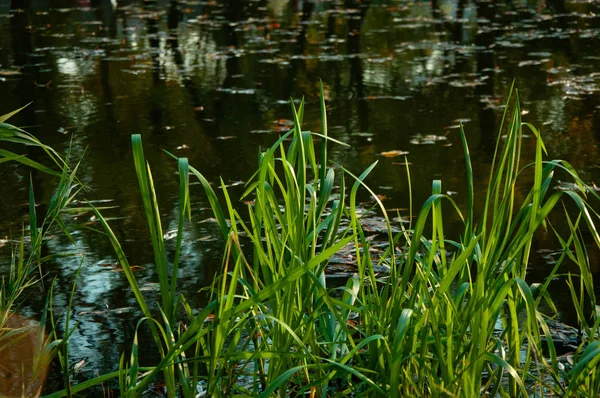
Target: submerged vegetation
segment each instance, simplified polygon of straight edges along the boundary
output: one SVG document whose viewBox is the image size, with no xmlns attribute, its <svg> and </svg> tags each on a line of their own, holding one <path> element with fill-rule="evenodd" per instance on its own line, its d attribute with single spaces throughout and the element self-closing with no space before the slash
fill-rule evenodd
<svg viewBox="0 0 600 398">
<path fill-rule="evenodd" d="M 116 383 L 122 396 L 139 396 L 158 380 L 164 382 L 167 396 L 393 396 L 598 396 L 600 392 L 600 319 L 581 228 L 600 246 L 595 221 L 598 217 L 587 201 L 600 199 L 566 161 L 544 161 L 545 148 L 539 130 L 523 121 L 516 90 L 505 111 L 484 198 L 475 198 L 472 167 L 465 135 L 461 128 L 465 157 L 467 205 L 464 210 L 443 192 L 441 181 L 433 181 L 431 195 L 408 223 L 397 223 L 365 182 L 376 163 L 358 175 L 328 161 L 328 145 L 345 145 L 328 136 L 324 99 L 321 94 L 321 132 L 303 131 L 304 103 L 292 108 L 294 126 L 259 156 L 259 164 L 242 197 L 247 207 L 240 207 L 222 182 L 221 198 L 200 171 L 176 156 L 180 186 L 175 251 L 166 248 L 151 168 L 145 159 L 140 135 L 132 136 L 134 163 L 154 253 L 161 300 L 151 303 L 140 288 L 126 254 L 101 209 L 89 204 L 110 241 L 143 315 L 137 324 L 130 351 L 122 355 L 117 371 L 72 386 L 67 341 L 73 327 L 67 318 L 64 337 L 52 330 L 47 341 L 41 333 L 39 339 L 47 360 L 56 353 L 64 371 L 65 389 L 49 396 L 66 396 L 108 383 Z M 69 237 L 69 226 L 60 218 L 82 188 L 70 163 L 19 129 L 3 124 L 0 139 L 43 147 L 61 169 L 59 186 L 40 229 L 33 195 L 30 191 L 30 249 L 24 248 L 26 240 L 22 237 L 15 250 L 8 283 L 2 285 L 2 323 L 22 290 L 38 282 L 46 259 L 41 254 L 45 231 L 56 225 Z M 206 289 L 209 299 L 205 308 L 192 308 L 177 288 L 184 231 L 191 215 L 189 179 L 197 177 L 206 194 L 224 240 L 222 271 Z M 577 264 L 580 272 L 566 276 L 580 324 L 578 347 L 567 362 L 560 360 L 549 321 L 557 315 L 547 287 L 567 261 Z M 554 232 L 562 247 L 562 254 L 541 284 L 526 281 L 533 239 L 541 228 Z M 356 202 L 360 189 L 372 195 L 377 205 L 371 210 L 384 217 L 387 233 L 384 253 L 372 256 L 373 240 L 363 228 L 363 212 Z M 330 286 L 327 269 L 332 256 L 346 251 L 356 270 L 343 286 Z M 160 361 L 149 365 L 140 352 L 142 330 L 148 330 Z M 444 212 L 456 212 L 462 221 L 462 231 L 454 237 L 445 233 Z M 535 136 L 535 158 L 530 162 L 522 158 L 523 128 Z M 555 229 L 547 217 L 552 211 L 563 212 L 568 230 Z M 553 190 L 555 174 L 571 178 L 573 190 Z M 15 160 L 37 168 L 46 167 L 4 150 L 0 161 Z M 522 198 L 516 194 L 517 181 L 530 180 L 530 189 Z M 50 289 L 48 311 L 52 326 L 55 322 Z"/>
</svg>

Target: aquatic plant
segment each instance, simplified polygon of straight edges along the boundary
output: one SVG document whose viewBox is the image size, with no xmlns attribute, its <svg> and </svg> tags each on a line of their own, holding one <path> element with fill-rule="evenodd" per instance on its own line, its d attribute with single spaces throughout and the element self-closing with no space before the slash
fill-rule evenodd
<svg viewBox="0 0 600 398">
<path fill-rule="evenodd" d="M 328 145 L 344 145 L 328 136 L 324 98 L 321 94 L 321 133 L 303 131 L 304 102 L 297 109 L 292 102 L 293 127 L 259 156 L 258 167 L 241 198 L 248 202 L 243 212 L 235 205 L 223 181 L 221 199 L 204 176 L 183 158 L 176 158 L 180 183 L 177 237 L 172 261 L 167 254 L 151 169 L 145 159 L 140 135 L 132 136 L 134 161 L 153 248 L 161 296 L 155 307 L 144 297 L 117 237 L 99 209 L 90 204 L 108 236 L 143 314 L 136 328 L 148 327 L 161 360 L 152 366 L 141 367 L 137 331 L 127 358 L 124 352 L 117 370 L 49 395 L 59 398 L 117 378 L 122 396 L 139 396 L 154 380 L 163 379 L 168 396 L 301 396 L 433 396 L 524 395 L 597 396 L 600 392 L 599 312 L 584 309 L 597 301 L 581 232 L 583 225 L 596 244 L 600 245 L 595 223 L 597 215 L 587 201 L 600 199 L 581 179 L 569 163 L 558 160 L 544 161 L 544 144 L 538 129 L 522 121 L 518 93 L 514 91 L 507 101 L 484 199 L 475 198 L 475 184 L 466 137 L 461 127 L 466 169 L 467 206 L 465 211 L 442 191 L 442 181 L 433 181 L 431 195 L 421 207 L 414 222 L 397 225 L 365 182 L 375 163 L 358 176 L 338 165 L 328 163 Z M 224 240 L 222 271 L 208 289 L 210 299 L 203 309 L 192 308 L 176 287 L 186 218 L 191 218 L 189 178 L 197 178 L 204 189 Z M 567 277 L 582 331 L 580 344 L 568 367 L 559 359 L 549 321 L 554 307 L 547 288 L 563 264 L 569 261 L 579 266 L 579 273 Z M 543 283 L 526 282 L 532 243 L 541 227 L 554 232 L 562 246 L 562 254 Z M 384 217 L 388 241 L 383 252 L 372 258 L 372 241 L 363 227 L 363 212 L 356 203 L 359 190 L 366 190 L 376 202 L 375 210 Z M 342 287 L 330 287 L 327 275 L 330 260 L 338 253 L 350 253 L 356 271 Z M 461 233 L 451 238 L 444 229 L 444 211 L 455 211 L 463 222 Z M 535 157 L 530 164 L 522 160 L 523 128 L 535 135 Z M 565 201 L 574 211 L 563 210 L 568 230 L 555 229 L 547 216 Z M 552 189 L 556 172 L 569 177 L 577 188 L 569 191 Z M 523 199 L 517 199 L 515 187 L 525 179 L 530 187 Z M 481 215 L 474 211 L 477 200 L 484 200 Z"/>
<path fill-rule="evenodd" d="M 581 222 L 586 223 L 596 243 L 600 243 L 586 195 L 595 196 L 566 161 L 543 161 L 544 145 L 538 130 L 522 121 L 517 92 L 511 110 L 504 113 L 507 129 L 505 142 L 499 136 L 481 218 L 474 215 L 474 184 L 467 141 L 461 128 L 467 171 L 468 203 L 465 215 L 449 196 L 442 194 L 441 181 L 434 181 L 431 195 L 419 211 L 416 222 L 394 234 L 388 212 L 364 183 L 374 164 L 356 178 L 342 167 L 327 167 L 327 144 L 334 141 L 327 133 L 325 105 L 321 100 L 322 129 L 320 134 L 302 131 L 304 104 L 292 109 L 294 127 L 259 156 L 259 165 L 242 198 L 251 199 L 245 215 L 236 210 L 223 182 L 224 207 L 203 175 L 179 157 L 180 193 L 178 239 L 170 279 L 150 169 L 144 162 L 140 136 L 132 137 L 138 178 L 154 247 L 162 300 L 159 318 L 154 318 L 143 300 L 117 239 L 103 221 L 146 318 L 151 326 L 163 360 L 145 374 L 139 375 L 136 341 L 128 365 L 121 361 L 120 381 L 123 394 L 138 394 L 162 371 L 170 397 L 178 390 L 186 396 L 194 395 L 199 384 L 209 396 L 226 396 L 239 393 L 261 396 L 314 395 L 475 396 L 483 393 L 515 396 L 550 392 L 561 395 L 594 394 L 600 387 L 597 374 L 599 317 L 595 313 L 590 322 L 581 309 L 585 300 L 595 301 L 593 285 L 579 231 Z M 211 302 L 197 315 L 176 292 L 176 273 L 185 215 L 189 215 L 189 173 L 200 179 L 226 242 L 222 273 L 211 286 Z M 585 333 L 571 372 L 561 371 L 546 318 L 539 305 L 542 300 L 552 303 L 546 288 L 567 257 L 579 264 L 581 287 L 578 296 L 570 275 L 570 283 Z M 564 213 L 570 225 L 568 236 L 561 238 L 563 254 L 543 285 L 525 282 L 532 241 L 539 227 L 552 227 L 546 218 L 564 196 L 574 202 L 579 214 Z M 389 249 L 374 262 L 389 267 L 389 275 L 377 274 L 356 204 L 357 191 L 362 188 L 372 193 L 387 224 Z M 332 255 L 351 244 L 357 272 L 344 287 L 328 289 L 326 269 Z M 464 220 L 464 232 L 453 241 L 444 234 L 443 201 Z M 522 128 L 528 128 L 536 137 L 535 160 L 530 164 L 521 164 Z M 579 186 L 579 191 L 551 191 L 555 171 L 566 173 Z M 533 174 L 530 189 L 523 202 L 515 199 L 516 182 Z M 180 302 L 186 310 L 187 331 L 176 331 L 176 307 Z M 349 194 L 346 180 L 353 180 Z M 314 138 L 321 139 L 320 152 Z"/>
<path fill-rule="evenodd" d="M 0 355 L 3 365 L 3 371 L 12 376 L 8 378 L 6 383 L 0 383 L 0 394 L 5 395 L 39 396 L 45 380 L 48 366 L 58 353 L 62 366 L 67 369 L 65 376 L 68 381 L 68 339 L 59 339 L 52 320 L 52 327 L 48 332 L 46 324 L 48 313 L 52 319 L 52 311 L 46 302 L 39 324 L 19 315 L 18 310 L 25 292 L 34 285 L 43 284 L 45 274 L 44 265 L 61 257 L 80 255 L 76 251 L 51 255 L 42 254 L 42 247 L 47 239 L 58 229 L 70 238 L 69 230 L 62 218 L 69 212 L 85 210 L 69 208 L 70 204 L 81 188 L 76 178 L 77 166 L 71 169 L 68 164 L 68 155 L 66 160 L 52 148 L 44 144 L 27 132 L 6 122 L 12 116 L 19 112 L 22 108 L 0 117 L 0 142 L 21 146 L 30 146 L 42 149 L 53 164 L 59 168 L 60 172 L 22 155 L 0 148 L 0 163 L 13 161 L 59 178 L 55 191 L 44 214 L 38 214 L 31 176 L 29 186 L 29 227 L 23 226 L 20 237 L 9 240 L 12 246 L 9 269 L 6 275 L 2 274 L 2 282 L 0 286 Z M 67 314 L 66 337 L 70 334 Z"/>
</svg>

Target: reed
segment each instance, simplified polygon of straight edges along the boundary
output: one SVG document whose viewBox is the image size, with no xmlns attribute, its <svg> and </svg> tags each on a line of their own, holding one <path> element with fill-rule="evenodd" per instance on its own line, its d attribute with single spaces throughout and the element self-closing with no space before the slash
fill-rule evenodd
<svg viewBox="0 0 600 398">
<path fill-rule="evenodd" d="M 8 273 L 2 276 L 0 288 L 0 355 L 2 366 L 2 381 L 0 385 L 0 396 L 40 396 L 46 377 L 49 365 L 56 355 L 60 356 L 65 369 L 68 369 L 68 339 L 59 339 L 53 326 L 49 331 L 46 324 L 49 307 L 47 302 L 39 323 L 28 319 L 18 314 L 19 307 L 28 289 L 35 285 L 44 284 L 45 264 L 59 257 L 79 255 L 77 251 L 52 255 L 43 254 L 42 247 L 49 236 L 58 230 L 64 232 L 67 237 L 72 240 L 63 218 L 69 212 L 82 210 L 68 207 L 82 187 L 76 179 L 77 165 L 72 169 L 69 165 L 69 159 L 62 156 L 27 132 L 5 122 L 22 109 L 7 114 L 0 116 L 0 143 L 9 143 L 18 148 L 22 146 L 32 146 L 42 149 L 48 159 L 59 171 L 11 151 L 0 148 L 0 163 L 13 161 L 58 178 L 56 190 L 50 201 L 46 212 L 38 215 L 32 181 L 30 177 L 29 190 L 29 226 L 23 227 L 19 237 L 11 240 L 12 248 Z"/>
<path fill-rule="evenodd" d="M 169 396 L 195 397 L 200 387 L 206 396 L 392 396 L 598 396 L 600 392 L 600 344 L 598 340 L 600 321 L 589 262 L 581 234 L 583 227 L 600 247 L 600 238 L 595 225 L 598 216 L 588 202 L 600 199 L 567 161 L 544 159 L 545 149 L 539 130 L 522 120 L 518 92 L 511 89 L 496 146 L 485 197 L 476 198 L 470 155 L 464 131 L 460 128 L 466 171 L 466 211 L 442 191 L 442 181 L 432 181 L 432 192 L 409 225 L 395 223 L 366 182 L 376 163 L 358 175 L 328 161 L 328 145 L 345 145 L 328 136 L 325 103 L 321 98 L 321 133 L 303 131 L 304 102 L 290 108 L 295 125 L 258 156 L 258 166 L 241 197 L 248 205 L 240 209 L 221 180 L 222 196 L 218 196 L 206 178 L 184 158 L 176 158 L 180 184 L 177 237 L 173 257 L 166 251 L 151 168 L 145 160 L 140 135 L 132 136 L 135 167 L 152 245 L 161 295 L 159 303 L 146 302 L 118 239 L 99 209 L 90 204 L 110 240 L 143 315 L 136 328 L 149 327 L 161 361 L 150 367 L 140 367 L 137 332 L 129 352 L 121 357 L 118 370 L 50 395 L 59 398 L 116 378 L 123 396 L 139 396 L 154 380 L 163 379 Z M 192 177 L 200 181 L 224 239 L 222 271 L 209 288 L 209 304 L 195 312 L 176 288 L 185 221 L 191 217 L 189 184 Z M 548 321 L 557 315 L 547 288 L 567 261 L 579 265 L 579 274 L 566 276 L 583 334 L 570 368 L 560 363 Z M 526 281 L 533 239 L 541 228 L 553 231 L 562 247 L 562 255 L 542 283 Z M 363 229 L 357 196 L 360 189 L 372 195 L 387 227 L 387 250 L 375 259 L 370 255 L 372 243 Z M 333 255 L 350 250 L 357 270 L 343 287 L 328 286 L 327 267 Z M 535 135 L 535 156 L 530 161 L 522 158 L 523 129 Z M 450 237 L 444 227 L 447 212 L 455 212 L 463 222 L 463 230 Z M 555 173 L 572 180 L 577 190 L 553 190 Z M 563 212 L 568 229 L 554 228 L 548 217 L 553 212 Z M 530 187 L 521 200 L 515 191 L 525 183 Z M 483 202 L 481 214 L 474 214 L 477 201 Z M 377 264 L 390 271 L 379 274 Z"/>
</svg>

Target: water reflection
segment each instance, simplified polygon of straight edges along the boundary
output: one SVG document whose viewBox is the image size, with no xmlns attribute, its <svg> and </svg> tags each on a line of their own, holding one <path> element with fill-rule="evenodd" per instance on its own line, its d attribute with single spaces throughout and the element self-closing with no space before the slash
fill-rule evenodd
<svg viewBox="0 0 600 398">
<path fill-rule="evenodd" d="M 307 97 L 306 125 L 319 131 L 318 82 L 322 78 L 328 100 L 330 133 L 353 146 L 349 150 L 332 146 L 333 159 L 357 172 L 379 159 L 377 171 L 368 181 L 377 192 L 386 195 L 389 208 L 407 207 L 409 190 L 401 159 L 381 156 L 381 152 L 409 151 L 416 204 L 428 197 L 432 178 L 441 178 L 460 204 L 464 203 L 464 167 L 457 125 L 464 122 L 478 181 L 486 182 L 504 99 L 514 78 L 529 121 L 543 130 L 550 156 L 566 158 L 590 181 L 598 180 L 597 157 L 600 137 L 599 4 L 553 0 L 495 2 L 459 0 L 412 1 L 308 0 L 213 1 L 155 0 L 15 0 L 0 4 L 0 86 L 4 94 L 0 114 L 34 101 L 13 122 L 30 127 L 30 131 L 59 150 L 70 148 L 75 158 L 85 155 L 81 168 L 88 199 L 113 199 L 120 207 L 105 212 L 116 219 L 112 224 L 132 262 L 145 268 L 137 274 L 146 285 L 155 281 L 146 230 L 132 165 L 129 134 L 142 133 L 160 197 L 165 227 L 175 228 L 177 180 L 175 164 L 162 152 L 162 148 L 186 157 L 215 183 L 221 175 L 227 184 L 247 179 L 256 163 L 257 145 L 270 145 L 289 119 L 289 97 Z M 119 353 L 129 341 L 133 325 L 130 317 L 111 310 L 133 306 L 122 274 L 102 264 L 112 261 L 111 249 L 99 235 L 83 232 L 76 235 L 77 249 L 86 254 L 75 301 L 75 317 L 82 323 L 75 338 L 73 361 L 87 358 L 86 375 L 113 369 Z M 194 186 L 194 221 L 186 237 L 183 290 L 200 306 L 196 290 L 212 277 L 219 264 L 220 247 L 208 239 L 215 226 L 201 221 L 210 216 L 199 186 Z M 26 182 L 30 171 L 3 163 L 0 174 L 4 185 L 16 188 L 0 192 L 1 233 L 18 231 L 27 214 L 25 207 L 14 207 L 27 201 Z M 56 299 L 64 304 L 79 260 L 70 259 L 53 265 L 61 283 Z M 47 204 L 56 182 L 33 172 L 37 200 Z M 68 242 L 56 239 L 49 244 L 49 252 L 72 250 Z M 532 151 L 533 141 L 527 141 L 525 151 Z M 232 187 L 234 196 L 244 188 Z M 32 150 L 30 156 L 43 159 Z"/>
</svg>

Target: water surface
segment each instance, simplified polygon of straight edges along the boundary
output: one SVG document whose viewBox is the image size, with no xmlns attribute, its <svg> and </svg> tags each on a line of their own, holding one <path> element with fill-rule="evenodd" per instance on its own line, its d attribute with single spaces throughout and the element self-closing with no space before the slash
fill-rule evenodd
<svg viewBox="0 0 600 398">
<path fill-rule="evenodd" d="M 130 147 L 130 134 L 141 133 L 159 193 L 165 231 L 175 229 L 178 183 L 175 164 L 162 150 L 185 156 L 215 184 L 221 175 L 236 196 L 256 165 L 258 146 L 269 145 L 290 126 L 290 97 L 306 99 L 305 125 L 316 132 L 320 129 L 318 99 L 320 78 L 323 82 L 329 115 L 329 135 L 352 146 L 348 148 L 331 146 L 332 159 L 358 173 L 378 159 L 379 164 L 368 182 L 390 209 L 407 207 L 409 195 L 403 156 L 389 157 L 380 154 L 393 151 L 408 152 L 415 203 L 421 203 L 430 193 L 432 179 L 443 179 L 444 189 L 463 205 L 466 201 L 465 171 L 458 125 L 463 122 L 469 142 L 480 193 L 484 191 L 505 100 L 514 79 L 519 89 L 524 119 L 541 128 L 551 158 L 565 158 L 589 181 L 600 181 L 598 165 L 600 125 L 600 3 L 596 1 L 376 1 L 226 0 L 216 1 L 14 0 L 0 2 L 0 114 L 33 103 L 11 120 L 62 152 L 70 148 L 73 159 L 83 158 L 79 175 L 88 186 L 83 197 L 114 208 L 107 211 L 131 263 L 145 268 L 136 273 L 149 295 L 156 291 L 150 247 L 138 193 Z M 135 303 L 105 237 L 83 229 L 72 235 L 84 256 L 57 261 L 48 272 L 57 276 L 56 309 L 65 308 L 75 272 L 83 260 L 72 315 L 80 324 L 72 339 L 72 362 L 86 361 L 80 379 L 117 369 L 119 354 L 129 346 L 135 326 Z M 193 224 L 187 229 L 181 282 L 189 300 L 199 306 L 203 300 L 196 291 L 210 282 L 220 266 L 221 249 L 201 188 L 193 186 Z M 38 202 L 48 203 L 57 180 L 6 162 L 0 166 L 0 230 L 3 236 L 18 235 L 27 218 L 27 182 L 31 172 Z M 530 278 L 542 278 L 556 256 L 548 248 L 552 233 L 539 234 L 539 258 Z M 49 254 L 74 250 L 67 240 L 58 237 L 47 244 Z M 36 316 L 46 294 L 31 296 L 22 311 Z M 0 247 L 2 262 L 7 263 L 11 245 Z M 78 222 L 92 222 L 90 213 L 78 215 Z M 527 138 L 524 151 L 531 153 L 535 141 Z M 32 149 L 29 155 L 40 161 L 43 157 Z M 598 262 L 593 260 L 592 269 L 598 273 Z"/>
</svg>

